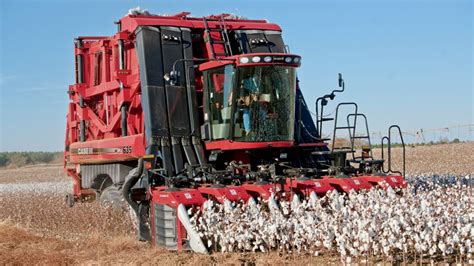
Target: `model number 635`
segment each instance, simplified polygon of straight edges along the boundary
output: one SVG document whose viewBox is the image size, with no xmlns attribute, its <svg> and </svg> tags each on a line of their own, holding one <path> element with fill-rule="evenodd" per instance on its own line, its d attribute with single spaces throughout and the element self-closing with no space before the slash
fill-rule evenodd
<svg viewBox="0 0 474 266">
<path fill-rule="evenodd" d="M 124 146 L 122 149 L 122 153 L 127 154 L 133 153 L 132 152 L 132 147 L 130 146 Z"/>
</svg>

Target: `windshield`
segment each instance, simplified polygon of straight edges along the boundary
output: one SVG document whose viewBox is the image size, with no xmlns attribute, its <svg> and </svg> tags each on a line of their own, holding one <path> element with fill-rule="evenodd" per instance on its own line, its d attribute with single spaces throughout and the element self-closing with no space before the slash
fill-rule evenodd
<svg viewBox="0 0 474 266">
<path fill-rule="evenodd" d="M 236 80 L 235 97 L 235 101 L 236 107 L 234 113 L 235 128 L 240 130 L 235 130 L 234 140 L 241 141 L 270 141 L 293 140 L 294 122 L 295 84 L 295 68 L 284 66 L 255 66 L 253 67 L 243 67 L 239 69 Z"/>
<path fill-rule="evenodd" d="M 286 66 L 257 66 L 241 67 L 236 70 L 232 65 L 207 71 L 206 77 L 209 96 L 209 119 L 212 126 L 211 135 L 214 140 L 231 138 L 236 141 L 257 142 L 294 140 L 295 94 L 296 79 L 295 68 Z"/>
</svg>

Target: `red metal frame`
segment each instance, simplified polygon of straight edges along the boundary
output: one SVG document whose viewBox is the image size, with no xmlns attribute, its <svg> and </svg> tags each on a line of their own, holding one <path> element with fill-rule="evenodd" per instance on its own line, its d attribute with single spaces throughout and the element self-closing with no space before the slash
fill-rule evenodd
<svg viewBox="0 0 474 266">
<path fill-rule="evenodd" d="M 282 185 L 276 184 L 266 184 L 250 183 L 246 183 L 242 185 L 242 186 L 251 196 L 257 198 L 257 197 L 262 199 L 267 200 L 271 197 L 272 194 L 276 196 L 282 196 L 280 195 L 284 192 L 284 188 L 280 186 Z"/>
<path fill-rule="evenodd" d="M 262 142 L 243 142 L 228 140 L 219 140 L 217 141 L 213 141 L 205 143 L 206 149 L 211 150 L 242 150 L 249 149 L 270 148 L 288 148 L 294 146 L 294 141 L 284 141 Z"/>
<path fill-rule="evenodd" d="M 402 176 L 394 175 L 390 175 L 386 176 L 357 176 L 349 178 L 340 178 L 332 176 L 324 176 L 320 179 L 299 180 L 297 179 L 287 178 L 285 186 L 285 191 L 294 192 L 307 197 L 314 191 L 319 196 L 325 195 L 328 191 L 335 190 L 342 192 L 347 193 L 353 190 L 357 191 L 370 189 L 374 187 L 379 187 L 387 190 L 389 187 L 406 188 L 407 184 Z"/>
<path fill-rule="evenodd" d="M 242 201 L 247 202 L 251 196 L 243 187 L 239 186 L 214 187 L 210 185 L 206 186 L 202 186 L 197 189 L 205 198 L 211 198 L 216 201 L 223 204 L 226 199 L 232 202 Z"/>
<path fill-rule="evenodd" d="M 315 192 L 319 196 L 324 196 L 327 192 L 331 190 L 336 190 L 327 180 L 323 179 L 316 179 L 302 180 L 287 178 L 285 186 L 285 190 L 291 192 L 297 193 L 304 196 L 309 197 L 311 192 Z"/>
<path fill-rule="evenodd" d="M 152 212 L 152 217 L 154 217 L 154 204 L 168 205 L 176 210 L 181 203 L 187 208 L 197 207 L 201 207 L 204 203 L 206 201 L 198 190 L 194 189 L 182 189 L 178 191 L 168 191 L 166 187 L 154 187 L 149 192 L 151 200 Z M 177 239 L 177 246 L 178 250 L 182 250 L 183 241 L 186 237 L 186 231 L 181 224 L 180 220 L 176 217 Z M 155 220 L 151 218 L 152 230 L 152 239 L 153 243 L 156 243 L 156 231 Z"/>
</svg>

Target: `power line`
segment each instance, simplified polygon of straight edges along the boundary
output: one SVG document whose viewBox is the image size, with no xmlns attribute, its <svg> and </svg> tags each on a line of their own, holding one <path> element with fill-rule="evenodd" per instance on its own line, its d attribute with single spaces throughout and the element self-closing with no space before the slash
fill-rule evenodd
<svg viewBox="0 0 474 266">
<path fill-rule="evenodd" d="M 441 139 L 442 133 L 446 139 L 446 134 L 449 133 L 456 132 L 453 130 L 457 129 L 457 139 L 461 138 L 461 129 L 467 128 L 467 132 L 469 132 L 469 140 L 472 140 L 472 135 L 474 131 L 474 124 L 460 124 L 454 125 L 444 127 L 436 128 L 432 128 L 426 129 L 422 128 L 418 130 L 410 131 L 404 131 L 401 133 L 405 136 L 409 136 L 414 138 L 413 143 L 426 143 L 426 133 L 433 133 L 433 139 L 436 139 L 436 134 Z M 371 135 L 372 137 L 376 137 L 381 138 L 385 135 L 380 131 L 376 132 L 372 132 Z"/>
</svg>

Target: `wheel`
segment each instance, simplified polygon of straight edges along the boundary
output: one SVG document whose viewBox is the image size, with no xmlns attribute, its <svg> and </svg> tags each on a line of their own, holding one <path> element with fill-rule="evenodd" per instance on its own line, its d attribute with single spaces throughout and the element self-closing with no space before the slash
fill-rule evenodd
<svg viewBox="0 0 474 266">
<path fill-rule="evenodd" d="M 102 190 L 100 194 L 99 200 L 101 205 L 104 206 L 110 206 L 117 209 L 125 209 L 126 206 L 125 201 L 123 198 L 121 190 L 119 190 L 116 186 L 112 185 L 111 185 Z"/>
<path fill-rule="evenodd" d="M 65 202 L 67 206 L 71 208 L 73 207 L 75 203 L 74 196 L 74 195 L 69 193 L 67 194 L 66 194 L 65 198 Z"/>
</svg>

